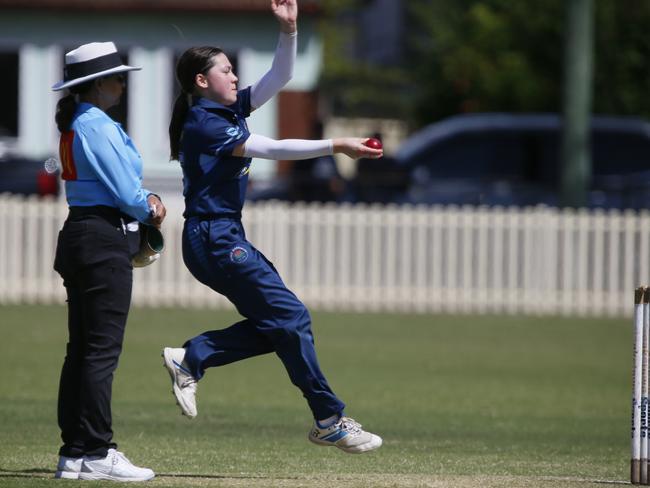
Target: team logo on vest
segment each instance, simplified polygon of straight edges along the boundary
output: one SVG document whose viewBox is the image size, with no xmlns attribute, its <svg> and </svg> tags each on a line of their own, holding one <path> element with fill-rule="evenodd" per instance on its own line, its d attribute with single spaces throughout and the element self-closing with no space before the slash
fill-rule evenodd
<svg viewBox="0 0 650 488">
<path fill-rule="evenodd" d="M 230 255 L 230 260 L 234 263 L 238 263 L 236 264 L 242 263 L 246 261 L 248 257 L 248 251 L 242 247 L 236 246 L 231 250 Z"/>
<path fill-rule="evenodd" d="M 240 136 L 242 132 L 240 128 L 238 127 L 230 127 L 226 130 L 226 134 L 231 137 L 235 137 Z"/>
</svg>

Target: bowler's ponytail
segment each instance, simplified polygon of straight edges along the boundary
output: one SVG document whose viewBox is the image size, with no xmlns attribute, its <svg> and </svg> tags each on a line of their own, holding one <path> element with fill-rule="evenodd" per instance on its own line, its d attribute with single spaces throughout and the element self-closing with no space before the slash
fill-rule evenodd
<svg viewBox="0 0 650 488">
<path fill-rule="evenodd" d="M 195 85 L 195 79 L 197 74 L 206 74 L 213 67 L 215 63 L 214 57 L 223 52 L 220 48 L 208 46 L 202 47 L 193 47 L 185 51 L 180 57 L 176 67 L 176 77 L 180 85 L 182 90 L 175 102 L 169 128 L 170 150 L 170 159 L 175 160 L 179 159 L 180 150 L 183 127 L 191 104 L 190 97 L 194 93 Z"/>
<path fill-rule="evenodd" d="M 169 127 L 170 155 L 170 159 L 175 160 L 179 160 L 180 142 L 183 126 L 189 109 L 188 96 L 185 92 L 181 92 L 174 103 L 173 111 Z"/>
</svg>

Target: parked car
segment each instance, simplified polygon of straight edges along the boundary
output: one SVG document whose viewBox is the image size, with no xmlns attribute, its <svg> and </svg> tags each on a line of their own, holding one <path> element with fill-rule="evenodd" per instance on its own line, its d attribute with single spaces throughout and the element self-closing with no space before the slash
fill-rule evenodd
<svg viewBox="0 0 650 488">
<path fill-rule="evenodd" d="M 409 189 L 399 199 L 403 202 L 433 204 L 533 205 L 537 204 L 558 205 L 561 174 L 562 120 L 558 114 L 531 114 L 483 113 L 454 116 L 426 127 L 407 139 L 397 151 L 396 161 L 410 173 Z M 591 152 L 593 173 L 588 196 L 588 207 L 623 208 L 650 208 L 650 124 L 642 119 L 593 116 L 591 123 Z"/>
<path fill-rule="evenodd" d="M 57 195 L 59 192 L 59 171 L 56 164 L 48 163 L 46 159 L 40 160 L 32 159 L 9 153 L 0 156 L 0 193 L 6 192 L 27 195 Z"/>
</svg>

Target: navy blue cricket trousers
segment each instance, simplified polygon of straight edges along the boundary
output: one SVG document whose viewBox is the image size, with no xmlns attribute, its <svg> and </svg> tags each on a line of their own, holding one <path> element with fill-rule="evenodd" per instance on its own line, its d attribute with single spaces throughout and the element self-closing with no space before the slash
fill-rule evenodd
<svg viewBox="0 0 650 488">
<path fill-rule="evenodd" d="M 195 378 L 200 379 L 207 368 L 220 366 L 258 355 L 275 352 L 283 363 L 293 384 L 301 390 L 315 418 L 324 419 L 343 412 L 345 406 L 332 391 L 319 366 L 315 352 L 309 312 L 299 299 L 286 287 L 272 263 L 247 240 L 240 219 L 221 218 L 208 220 L 192 217 L 186 220 L 183 233 L 183 256 L 185 264 L 196 279 L 229 299 L 245 319 L 224 329 L 205 332 L 187 341 L 185 360 Z"/>
</svg>

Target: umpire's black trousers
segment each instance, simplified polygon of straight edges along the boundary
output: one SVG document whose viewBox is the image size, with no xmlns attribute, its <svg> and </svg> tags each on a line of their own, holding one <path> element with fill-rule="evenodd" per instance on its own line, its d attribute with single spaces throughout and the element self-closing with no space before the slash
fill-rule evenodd
<svg viewBox="0 0 650 488">
<path fill-rule="evenodd" d="M 84 455 L 106 456 L 108 449 L 117 447 L 113 440 L 111 406 L 112 381 L 122 347 L 125 327 L 130 304 L 132 287 L 132 273 L 131 258 L 134 235 L 126 230 L 125 223 L 133 219 L 110 207 L 96 206 L 92 207 L 71 207 L 69 215 L 59 235 L 54 268 L 63 278 L 67 294 L 69 340 L 60 380 L 58 404 L 58 421 L 63 442 L 59 454 L 70 457 L 80 457 Z"/>
</svg>

